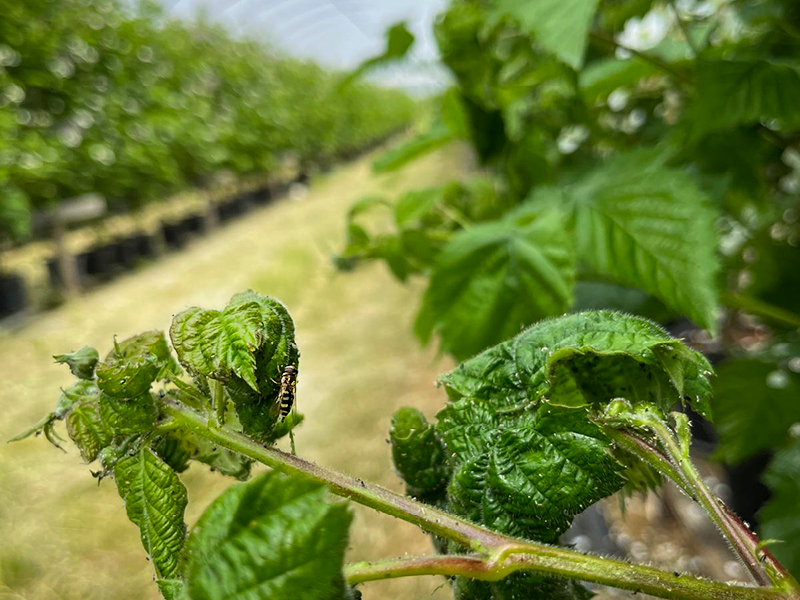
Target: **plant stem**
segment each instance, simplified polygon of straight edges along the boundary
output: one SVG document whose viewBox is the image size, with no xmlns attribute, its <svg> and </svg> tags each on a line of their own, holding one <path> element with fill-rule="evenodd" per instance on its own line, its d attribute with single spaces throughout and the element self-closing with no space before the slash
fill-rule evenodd
<svg viewBox="0 0 800 600">
<path fill-rule="evenodd" d="M 671 463 L 678 469 L 685 483 L 693 492 L 692 496 L 703 508 L 728 541 L 740 559 L 757 582 L 762 585 L 777 584 L 787 584 L 788 589 L 800 590 L 789 573 L 776 561 L 774 571 L 765 568 L 759 561 L 757 554 L 758 539 L 737 517 L 734 521 L 729 510 L 723 510 L 722 505 L 705 484 L 691 461 L 683 451 L 667 426 L 663 421 L 654 420 L 650 426 L 667 454 Z"/>
<path fill-rule="evenodd" d="M 732 530 L 745 526 L 738 518 L 734 524 L 722 510 L 722 506 L 713 496 L 711 502 L 702 502 L 695 483 L 689 480 L 676 464 L 684 459 L 677 446 L 666 449 L 671 454 L 670 449 L 678 451 L 677 460 L 671 460 L 648 442 L 632 432 L 617 430 L 611 427 L 603 426 L 604 432 L 616 443 L 656 469 L 671 480 L 694 501 L 700 503 L 726 538 L 757 581 L 763 585 L 769 581 L 755 559 L 755 549 L 758 544 L 745 544 L 742 534 Z M 659 441 L 665 435 L 674 443 L 670 434 L 662 432 Z M 698 474 L 697 479 L 703 487 L 707 490 Z"/>
<path fill-rule="evenodd" d="M 722 302 L 729 307 L 743 310 L 754 315 L 792 328 L 796 328 L 800 327 L 800 316 L 794 313 L 752 297 L 729 292 L 723 295 Z"/>
<path fill-rule="evenodd" d="M 620 430 L 599 423 L 603 433 L 618 445 L 653 467 L 676 484 L 682 491 L 694 501 L 697 501 L 692 491 L 678 471 L 666 456 L 648 442 L 628 431 Z"/>
<path fill-rule="evenodd" d="M 670 599 L 713 600 L 792 598 L 787 593 L 773 589 L 732 586 L 619 561 L 583 554 L 570 550 L 522 540 L 500 534 L 417 501 L 356 478 L 339 473 L 274 448 L 261 446 L 240 433 L 224 427 L 210 427 L 204 416 L 168 398 L 163 398 L 163 408 L 173 419 L 192 431 L 224 447 L 249 457 L 275 469 L 291 474 L 300 474 L 327 485 L 333 493 L 418 526 L 428 532 L 451 540 L 483 556 L 471 557 L 485 564 L 474 571 L 483 577 L 499 579 L 516 570 L 527 570 L 603 584 L 634 591 L 644 591 L 652 595 Z M 434 557 L 444 563 L 423 562 L 412 568 L 385 568 L 380 577 L 365 567 L 352 573 L 354 579 L 364 581 L 395 576 L 432 574 L 435 564 L 455 569 L 458 563 L 463 568 L 479 566 L 468 557 L 461 563 L 456 562 L 460 557 Z M 456 570 L 442 574 L 463 574 Z M 464 575 L 475 576 L 472 571 Z"/>
<path fill-rule="evenodd" d="M 589 36 L 594 39 L 616 48 L 620 48 L 641 59 L 651 64 L 660 70 L 676 79 L 684 84 L 693 85 L 692 79 L 686 75 L 676 70 L 667 63 L 658 58 L 651 55 L 645 54 L 635 49 L 619 44 L 616 40 L 594 32 L 590 32 Z"/>
<path fill-rule="evenodd" d="M 697 59 L 699 53 L 690 35 L 686 24 L 681 17 L 674 0 L 669 0 L 669 4 L 675 16 L 677 22 L 695 59 Z"/>
<path fill-rule="evenodd" d="M 212 395 L 212 405 L 215 412 L 216 424 L 221 427 L 225 424 L 225 414 L 227 409 L 223 384 L 219 381 L 209 378 L 208 381 Z"/>
<path fill-rule="evenodd" d="M 498 581 L 517 571 L 528 570 L 618 587 L 622 578 L 629 579 L 627 572 L 632 565 L 626 562 L 583 554 L 552 547 L 544 547 L 552 553 L 538 552 L 536 556 L 529 554 L 513 554 L 500 561 L 478 555 L 449 555 L 413 557 L 369 563 L 356 563 L 345 568 L 345 575 L 351 585 L 371 581 L 411 576 L 428 575 L 462 576 L 487 581 Z M 683 600 L 713 599 L 718 600 L 749 600 L 788 597 L 774 589 L 733 586 L 674 573 L 666 573 L 654 568 L 637 566 L 637 574 L 641 579 L 624 588 L 637 592 Z M 660 581 L 669 578 L 668 597 L 661 585 L 653 585 L 653 581 Z"/>
</svg>

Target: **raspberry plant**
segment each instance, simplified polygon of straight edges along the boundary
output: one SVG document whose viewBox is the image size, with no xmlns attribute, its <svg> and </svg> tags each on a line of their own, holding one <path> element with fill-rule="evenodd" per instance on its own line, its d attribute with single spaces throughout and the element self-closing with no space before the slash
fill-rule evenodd
<svg viewBox="0 0 800 600">
<path fill-rule="evenodd" d="M 394 171 L 427 152 L 456 144 L 476 167 L 469 177 L 434 188 L 412 191 L 397 198 L 369 197 L 355 203 L 346 220 L 347 241 L 336 264 L 350 270 L 367 261 L 383 261 L 399 280 L 420 279 L 427 286 L 413 327 L 421 342 L 437 341 L 443 351 L 461 361 L 545 318 L 592 309 L 617 309 L 653 319 L 705 348 L 718 366 L 712 403 L 718 442 L 715 456 L 731 468 L 753 461 L 770 465 L 738 486 L 770 500 L 757 514 L 751 505 L 747 519 L 758 519 L 763 537 L 785 540 L 773 550 L 795 574 L 800 573 L 800 428 L 800 268 L 800 111 L 793 99 L 800 96 L 800 2 L 787 0 L 449 0 L 434 24 L 434 36 L 452 84 L 434 104 L 436 114 L 426 130 L 375 160 L 375 172 Z"/>
<path fill-rule="evenodd" d="M 78 380 L 60 394 L 55 410 L 16 440 L 41 432 L 57 446 L 61 440 L 55 426 L 62 421 L 86 463 L 98 463 L 95 478 L 113 478 L 130 520 L 138 527 L 159 589 L 166 600 L 271 599 L 335 600 L 360 597 L 366 581 L 427 574 L 448 576 L 456 599 L 532 598 L 585 599 L 592 595 L 583 582 L 608 585 L 667 598 L 696 600 L 800 598 L 799 585 L 763 544 L 706 487 L 689 458 L 690 435 L 685 415 L 670 411 L 684 403 L 710 418 L 709 361 L 647 319 L 609 311 L 590 311 L 543 321 L 466 361 L 440 379 L 449 399 L 433 424 L 415 409 L 401 409 L 394 416 L 390 433 L 395 467 L 408 486 L 406 497 L 281 451 L 272 445 L 303 421 L 297 414 L 278 422 L 278 379 L 287 363 L 301 369 L 292 318 L 279 301 L 248 291 L 235 295 L 223 310 L 192 308 L 175 315 L 168 337 L 154 330 L 115 343 L 101 362 L 97 351 L 86 347 L 55 358 L 69 367 Z M 758 586 L 732 585 L 587 554 L 557 545 L 559 536 L 587 506 L 641 480 L 642 471 L 654 472 L 674 482 L 706 511 Z M 328 492 L 412 523 L 431 533 L 437 554 L 347 565 L 343 563 L 351 518 L 346 503 L 331 500 Z M 189 533 L 183 517 L 188 496 L 179 476 L 195 460 L 239 480 L 212 503 Z M 273 471 L 247 481 L 253 461 L 272 467 Z"/>
</svg>

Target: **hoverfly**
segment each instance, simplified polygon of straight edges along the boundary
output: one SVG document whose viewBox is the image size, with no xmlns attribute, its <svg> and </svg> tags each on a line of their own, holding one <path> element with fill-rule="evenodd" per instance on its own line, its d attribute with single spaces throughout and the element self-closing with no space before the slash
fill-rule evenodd
<svg viewBox="0 0 800 600">
<path fill-rule="evenodd" d="M 295 403 L 297 376 L 297 370 L 295 366 L 291 365 L 286 365 L 283 370 L 280 381 L 280 390 L 278 395 L 278 399 L 280 404 L 279 409 L 279 421 L 284 422 L 286 418 L 292 410 Z"/>
</svg>

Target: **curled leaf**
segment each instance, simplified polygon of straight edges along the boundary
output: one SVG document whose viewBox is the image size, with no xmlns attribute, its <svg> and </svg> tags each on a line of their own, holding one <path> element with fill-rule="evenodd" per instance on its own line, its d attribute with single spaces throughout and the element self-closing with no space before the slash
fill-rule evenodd
<svg viewBox="0 0 800 600">
<path fill-rule="evenodd" d="M 137 434 L 149 431 L 153 426 L 158 415 L 158 410 L 152 395 L 148 392 L 134 398 L 126 399 L 116 398 L 101 392 L 98 403 L 99 413 L 104 423 L 114 435 Z"/>
<path fill-rule="evenodd" d="M 95 368 L 99 359 L 99 355 L 96 349 L 89 346 L 85 346 L 71 353 L 56 355 L 53 357 L 57 363 L 68 365 L 72 374 L 81 379 L 90 380 L 94 378 L 94 374 Z"/>
<path fill-rule="evenodd" d="M 444 446 L 437 434 L 434 425 L 428 423 L 421 412 L 412 408 L 401 408 L 392 416 L 392 425 L 389 432 L 392 446 L 392 455 L 395 467 L 407 484 L 414 490 L 409 492 L 413 495 L 426 494 L 442 488 L 446 485 L 449 475 Z"/>
<path fill-rule="evenodd" d="M 173 369 L 172 359 L 162 331 L 148 331 L 115 344 L 114 348 L 97 367 L 98 385 L 104 393 L 117 398 L 133 398 L 147 392 L 154 381 Z"/>
<path fill-rule="evenodd" d="M 277 397 L 280 387 L 280 378 L 285 365 L 298 366 L 299 352 L 295 343 L 293 322 L 286 308 L 275 299 L 248 291 L 235 295 L 222 311 L 191 308 L 175 316 L 169 332 L 180 361 L 190 373 L 205 376 L 223 382 L 227 392 L 234 403 L 244 431 L 260 440 L 269 441 L 279 415 Z"/>
<path fill-rule="evenodd" d="M 711 418 L 708 402 L 711 392 L 708 381 L 712 368 L 704 356 L 688 348 L 657 325 L 643 318 L 609 311 L 587 311 L 544 321 L 462 363 L 452 372 L 440 378 L 453 398 L 464 396 L 486 399 L 508 406 L 532 402 L 574 407 L 604 403 L 622 397 L 634 402 L 649 402 L 667 411 L 675 402 L 686 401 L 706 417 Z"/>
</svg>

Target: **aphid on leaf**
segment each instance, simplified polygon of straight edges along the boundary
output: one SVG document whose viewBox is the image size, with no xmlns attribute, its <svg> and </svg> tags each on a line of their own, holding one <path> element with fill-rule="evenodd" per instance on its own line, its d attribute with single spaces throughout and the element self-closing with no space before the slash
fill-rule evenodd
<svg viewBox="0 0 800 600">
<path fill-rule="evenodd" d="M 280 390 L 278 395 L 278 399 L 280 403 L 279 412 L 279 421 L 283 423 L 294 407 L 296 394 L 297 370 L 294 365 L 287 365 L 282 372 L 280 383 Z"/>
</svg>

